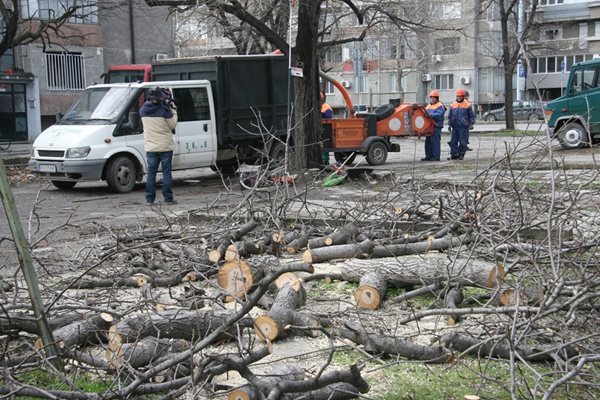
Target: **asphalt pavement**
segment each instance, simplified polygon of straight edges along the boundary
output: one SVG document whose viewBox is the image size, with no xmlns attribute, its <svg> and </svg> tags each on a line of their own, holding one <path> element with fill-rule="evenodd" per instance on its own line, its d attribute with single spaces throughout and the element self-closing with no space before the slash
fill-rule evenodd
<svg viewBox="0 0 600 400">
<path fill-rule="evenodd" d="M 24 142 L 16 142 L 5 148 L 6 144 L 0 142 L 0 157 L 6 165 L 22 164 L 26 164 L 31 153 L 32 147 L 32 143 Z M 504 123 L 493 123 L 481 122 L 475 124 L 471 134 L 491 133 L 500 131 L 506 128 Z M 537 131 L 544 132 L 545 129 L 545 125 L 543 121 L 536 121 L 529 123 L 516 123 L 515 130 L 532 131 Z M 444 127 L 444 131 L 448 130 Z"/>
</svg>

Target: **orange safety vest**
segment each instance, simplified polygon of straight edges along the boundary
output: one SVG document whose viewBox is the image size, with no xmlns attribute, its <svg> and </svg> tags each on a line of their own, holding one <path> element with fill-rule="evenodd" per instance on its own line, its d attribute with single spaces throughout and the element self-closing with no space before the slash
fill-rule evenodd
<svg viewBox="0 0 600 400">
<path fill-rule="evenodd" d="M 320 111 L 322 115 L 328 111 L 332 111 L 331 112 L 333 115 L 333 110 L 331 106 L 329 104 L 325 103 L 323 103 Z"/>
</svg>

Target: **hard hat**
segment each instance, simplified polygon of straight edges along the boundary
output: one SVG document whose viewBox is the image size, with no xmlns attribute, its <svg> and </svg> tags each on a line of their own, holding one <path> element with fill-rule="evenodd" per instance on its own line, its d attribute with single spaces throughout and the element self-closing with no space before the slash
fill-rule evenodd
<svg viewBox="0 0 600 400">
<path fill-rule="evenodd" d="M 462 89 L 457 89 L 456 92 L 456 96 L 463 96 L 464 98 L 465 94 L 465 91 Z"/>
<path fill-rule="evenodd" d="M 429 97 L 435 97 L 439 98 L 440 96 L 438 91 L 436 90 L 432 90 L 430 94 L 429 93 Z"/>
</svg>

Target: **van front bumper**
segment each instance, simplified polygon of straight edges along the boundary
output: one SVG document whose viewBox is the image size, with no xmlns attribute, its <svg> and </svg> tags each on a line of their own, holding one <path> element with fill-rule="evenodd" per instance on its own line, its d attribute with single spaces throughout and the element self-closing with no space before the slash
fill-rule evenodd
<svg viewBox="0 0 600 400">
<path fill-rule="evenodd" d="M 30 159 L 28 163 L 28 167 L 30 172 L 41 177 L 52 180 L 69 181 L 96 181 L 101 179 L 103 168 L 106 161 L 102 159 L 98 160 L 75 160 L 53 161 Z"/>
</svg>

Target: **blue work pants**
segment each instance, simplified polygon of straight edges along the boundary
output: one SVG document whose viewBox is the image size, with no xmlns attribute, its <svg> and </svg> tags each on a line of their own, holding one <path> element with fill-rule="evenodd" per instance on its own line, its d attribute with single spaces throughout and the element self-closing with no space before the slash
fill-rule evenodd
<svg viewBox="0 0 600 400">
<path fill-rule="evenodd" d="M 148 166 L 148 170 L 146 182 L 146 190 L 145 197 L 147 203 L 152 203 L 155 201 L 156 191 L 156 176 L 158 171 L 159 163 L 162 168 L 162 173 L 163 177 L 162 184 L 162 192 L 165 202 L 169 202 L 173 201 L 172 184 L 172 165 L 173 151 L 167 152 L 146 152 Z"/>
<path fill-rule="evenodd" d="M 467 150 L 467 146 L 469 137 L 469 133 L 468 128 L 464 127 L 460 127 L 458 128 L 452 127 L 450 146 L 451 157 L 455 158 L 460 157 L 464 157 Z"/>
<path fill-rule="evenodd" d="M 432 135 L 425 138 L 425 158 L 429 160 L 433 160 L 438 161 L 440 160 L 441 146 L 441 127 L 439 128 L 436 127 Z"/>
</svg>

